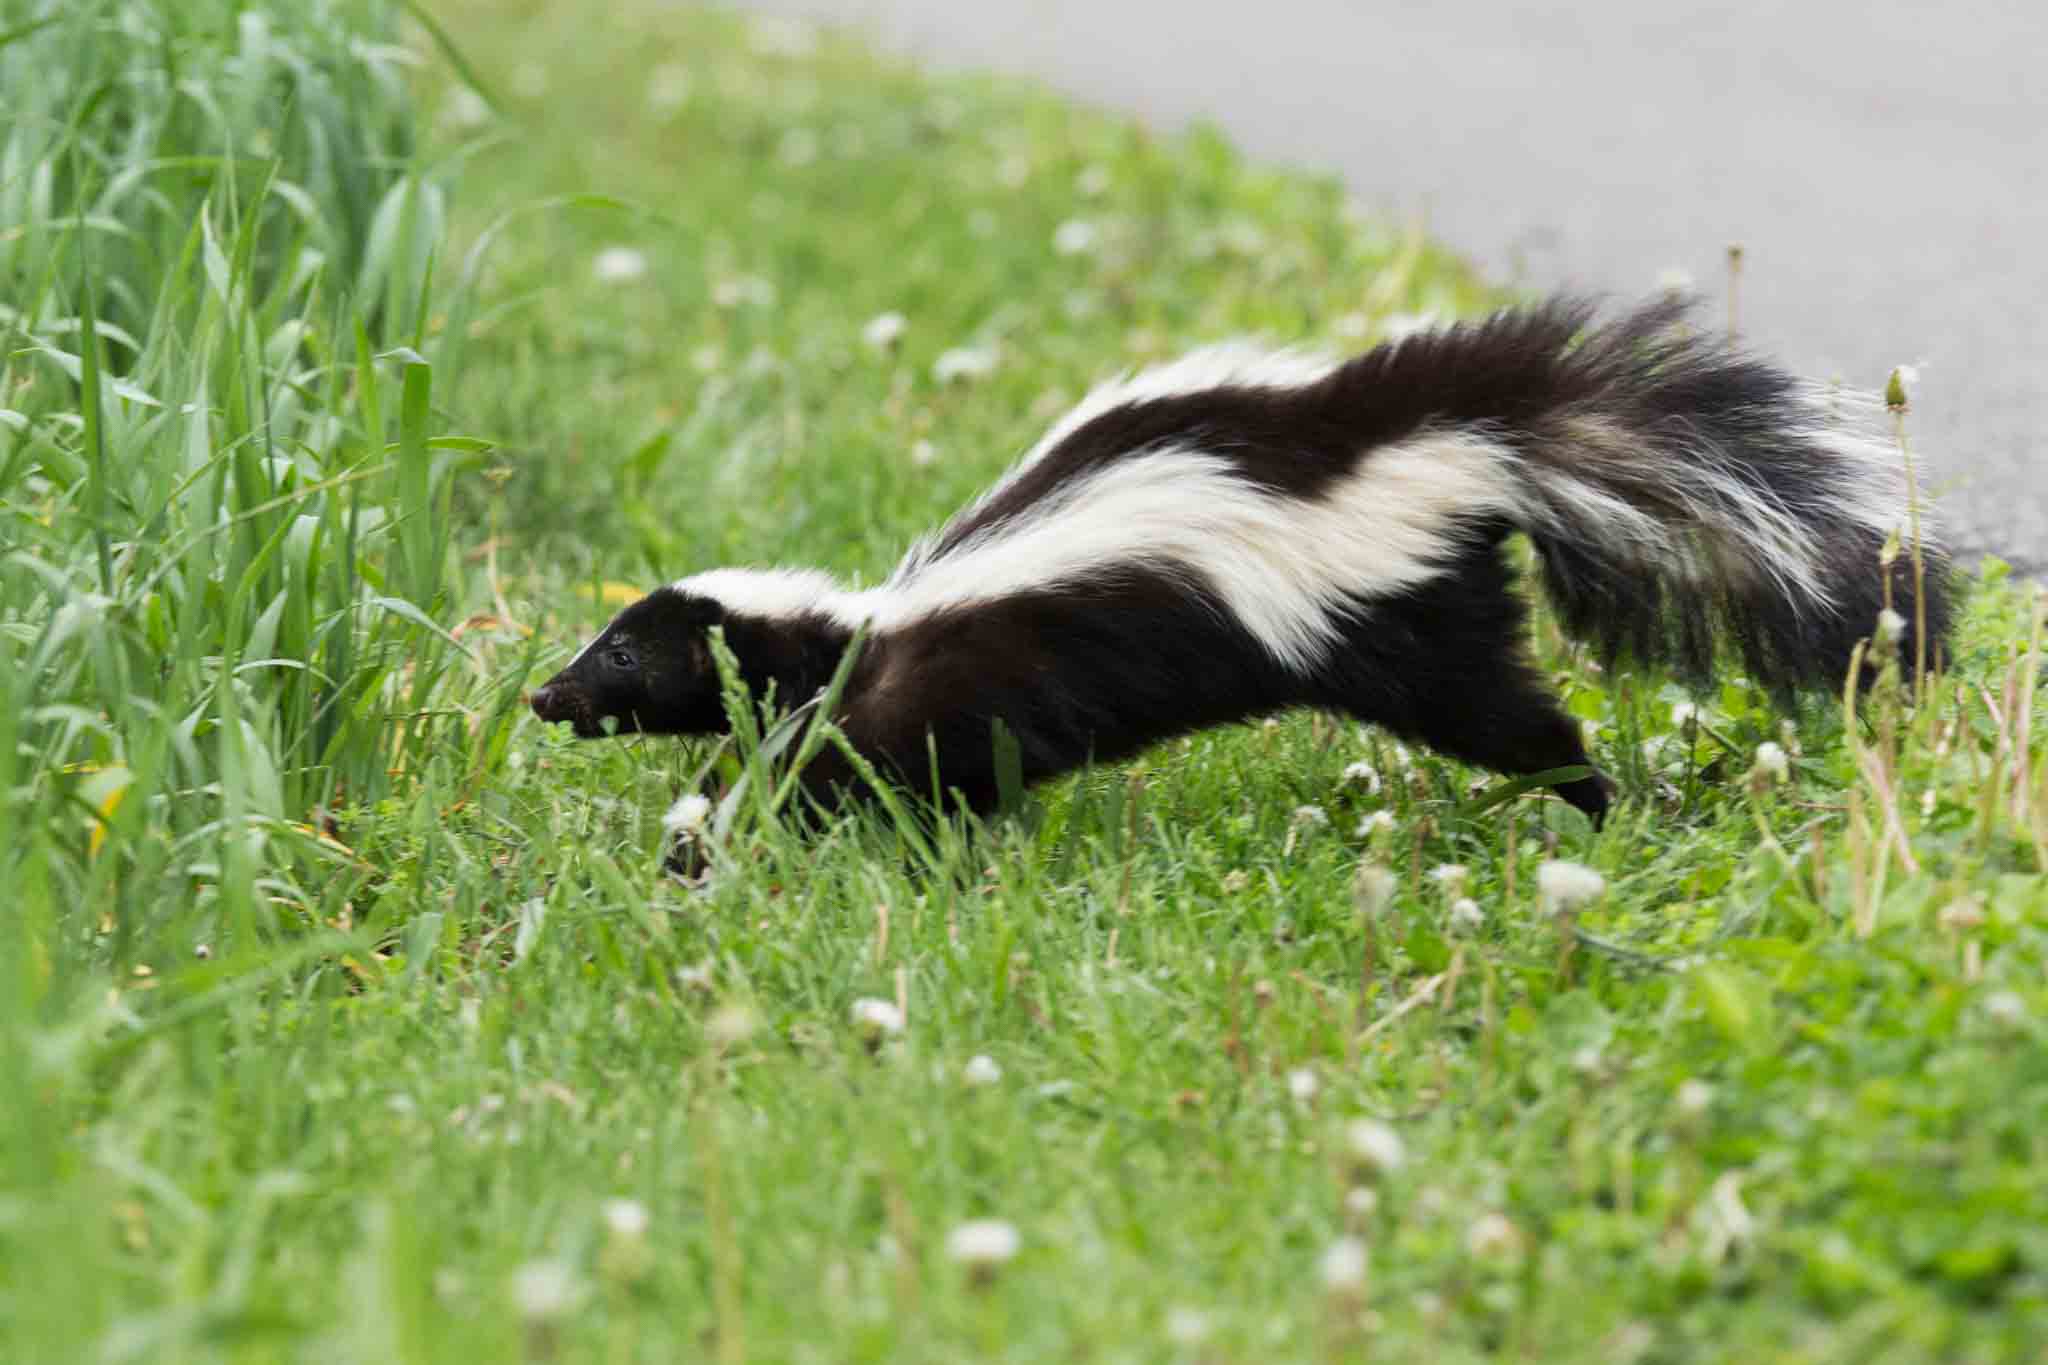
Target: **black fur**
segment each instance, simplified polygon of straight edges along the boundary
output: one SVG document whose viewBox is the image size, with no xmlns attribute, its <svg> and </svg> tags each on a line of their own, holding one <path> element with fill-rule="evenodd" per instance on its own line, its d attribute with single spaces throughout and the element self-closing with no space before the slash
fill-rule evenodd
<svg viewBox="0 0 2048 1365">
<path fill-rule="evenodd" d="M 997 800 L 992 729 L 998 719 L 1018 738 L 1027 782 L 1051 777 L 1091 760 L 1113 761 L 1173 735 L 1304 705 L 1340 711 L 1476 764 L 1517 775 L 1588 763 L 1577 725 L 1558 707 L 1525 655 L 1526 613 L 1500 543 L 1516 528 L 1531 532 L 1546 587 L 1568 628 L 1615 662 L 1665 663 L 1703 679 L 1721 643 L 1733 645 L 1753 677 L 1779 691 L 1838 686 L 1887 598 L 1878 533 L 1840 512 L 1848 467 L 1815 439 L 1826 423 L 1789 376 L 1684 326 L 1677 305 L 1657 304 L 1596 330 L 1586 305 L 1566 300 L 1378 348 L 1301 389 L 1228 387 L 1118 405 L 1083 424 L 997 495 L 965 512 L 914 558 L 918 573 L 944 573 L 949 554 L 1102 464 L 1171 445 L 1229 458 L 1243 479 L 1281 496 L 1309 501 L 1380 446 L 1433 428 L 1475 428 L 1515 451 L 1536 488 L 1551 470 L 1644 512 L 1719 570 L 1705 589 L 1645 568 L 1622 547 L 1577 534 L 1570 505 L 1521 528 L 1497 514 L 1479 514 L 1443 547 L 1444 573 L 1397 596 L 1365 595 L 1337 622 L 1343 639 L 1306 673 L 1279 663 L 1198 574 L 1133 563 L 1093 579 L 945 609 L 869 639 L 835 717 L 854 747 L 892 778 L 922 789 L 935 751 L 943 787 L 979 811 Z M 619 730 L 699 734 L 725 729 L 705 632 L 720 624 L 750 686 L 795 703 L 828 680 L 852 632 L 824 614 L 766 619 L 669 587 L 624 610 L 589 649 L 532 696 L 535 714 L 598 735 L 609 717 Z M 1735 490 L 1752 492 L 1792 517 L 1817 561 L 1832 605 L 1803 601 L 1715 539 Z M 1948 629 L 1947 560 L 1930 550 L 1924 608 L 1931 645 Z M 812 795 L 831 801 L 857 786 L 844 760 L 828 749 L 803 776 Z M 1560 795 L 1599 822 L 1613 786 L 1599 774 L 1561 786 Z M 1902 555 L 1891 571 L 1890 601 L 1912 618 L 1911 569 Z M 1718 476 L 1681 497 L 1678 485 L 1708 461 Z"/>
</svg>

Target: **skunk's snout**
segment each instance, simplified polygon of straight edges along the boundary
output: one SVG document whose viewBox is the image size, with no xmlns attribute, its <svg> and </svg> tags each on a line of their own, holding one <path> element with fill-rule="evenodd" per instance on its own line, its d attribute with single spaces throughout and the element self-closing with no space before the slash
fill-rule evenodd
<svg viewBox="0 0 2048 1365">
<path fill-rule="evenodd" d="M 560 683 L 550 683 L 531 693 L 528 698 L 530 707 L 538 718 L 546 723 L 570 719 L 570 710 Z"/>
</svg>

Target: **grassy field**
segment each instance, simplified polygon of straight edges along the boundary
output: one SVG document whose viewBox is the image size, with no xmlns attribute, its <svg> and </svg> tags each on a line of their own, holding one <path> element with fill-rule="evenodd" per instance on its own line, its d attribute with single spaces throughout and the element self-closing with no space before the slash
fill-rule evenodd
<svg viewBox="0 0 2048 1365">
<path fill-rule="evenodd" d="M 1739 679 L 1695 699 L 1659 678 L 1607 674 L 1541 624 L 1538 645 L 1629 800 L 1605 830 L 1475 772 L 1311 716 L 1202 736 L 1053 787 L 988 830 L 861 817 L 800 844 L 765 799 L 734 803 L 730 861 L 707 892 L 661 878 L 661 815 L 680 794 L 763 764 L 668 742 L 577 745 L 525 716 L 518 694 L 640 586 L 719 562 L 801 561 L 872 578 L 1106 372 L 1235 332 L 1346 347 L 1493 301 L 1459 265 L 1413 234 L 1351 214 L 1335 184 L 1247 166 L 1213 133 L 1166 136 L 1011 85 L 917 75 L 826 35 L 667 5 L 445 0 L 432 34 L 385 0 L 32 0 L 0 23 L 0 1204 L 0 1357 L 9 1360 L 1604 1360 L 1988 1361 L 2039 1359 L 2048 1321 L 2048 827 L 2039 598 L 1982 571 L 1948 673 L 1779 718 Z"/>
</svg>

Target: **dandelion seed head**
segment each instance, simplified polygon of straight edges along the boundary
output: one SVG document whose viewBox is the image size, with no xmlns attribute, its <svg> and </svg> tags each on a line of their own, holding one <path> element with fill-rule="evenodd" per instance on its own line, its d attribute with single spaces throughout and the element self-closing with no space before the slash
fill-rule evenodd
<svg viewBox="0 0 2048 1365">
<path fill-rule="evenodd" d="M 894 348 L 907 328 L 907 320 L 901 312 L 888 311 L 877 315 L 866 323 L 862 330 L 862 338 L 865 344 L 877 350 L 888 350 Z"/>
<path fill-rule="evenodd" d="M 1704 1115 L 1710 1107 L 1714 1098 L 1712 1086 L 1696 1078 L 1690 1078 L 1683 1082 L 1675 1091 L 1675 1102 L 1678 1112 L 1687 1119 L 1695 1119 Z"/>
<path fill-rule="evenodd" d="M 877 998 L 860 998 L 853 1002 L 850 1013 L 855 1030 L 866 1038 L 878 1038 L 900 1035 L 905 1027 L 905 1021 L 901 1010 L 892 1002 Z"/>
<path fill-rule="evenodd" d="M 995 1219 L 970 1220 L 957 1226 L 949 1234 L 946 1245 L 949 1257 L 956 1262 L 974 1268 L 991 1268 L 1001 1266 L 1014 1258 L 1021 1246 L 1021 1237 L 1014 1225 L 1006 1221 Z"/>
<path fill-rule="evenodd" d="M 1379 1120 L 1364 1118 L 1352 1121 L 1345 1127 L 1346 1146 L 1355 1163 L 1363 1173 L 1376 1177 L 1391 1175 L 1398 1171 L 1405 1162 L 1405 1147 L 1398 1133 L 1389 1125 Z"/>
<path fill-rule="evenodd" d="M 1772 740 L 1758 744 L 1755 754 L 1755 769 L 1773 781 L 1785 781 L 1789 774 L 1789 758 L 1782 746 Z"/>
<path fill-rule="evenodd" d="M 612 1235 L 623 1240 L 636 1240 L 644 1236 L 650 1224 L 650 1216 L 644 1204 L 628 1198 L 613 1198 L 605 1201 L 600 1210 L 606 1226 Z"/>
<path fill-rule="evenodd" d="M 1373 1187 L 1365 1185 L 1357 1185 L 1348 1190 L 1344 1200 L 1345 1209 L 1354 1216 L 1362 1219 L 1371 1217 L 1378 1211 L 1381 1197 Z"/>
<path fill-rule="evenodd" d="M 1329 823 L 1328 814 L 1322 806 L 1312 804 L 1295 807 L 1291 817 L 1292 826 L 1302 829 L 1327 827 Z"/>
<path fill-rule="evenodd" d="M 967 1086 L 977 1088 L 994 1085 L 1001 1080 L 1002 1072 L 998 1063 L 991 1057 L 985 1054 L 977 1054 L 969 1059 L 962 1069 L 962 1080 Z"/>
<path fill-rule="evenodd" d="M 1342 773 L 1344 784 L 1362 787 L 1368 795 L 1377 795 L 1381 789 L 1381 777 L 1372 764 L 1362 761 L 1348 764 Z"/>
<path fill-rule="evenodd" d="M 919 438 L 912 443 L 909 454 L 910 463 L 917 468 L 928 468 L 937 462 L 938 452 L 936 445 L 927 438 Z"/>
<path fill-rule="evenodd" d="M 1673 705 L 1671 709 L 1671 720 L 1673 727 L 1682 730 L 1695 722 L 1698 717 L 1698 707 L 1694 702 L 1682 701 Z"/>
<path fill-rule="evenodd" d="M 1448 893 L 1454 896 L 1463 889 L 1469 879 L 1469 869 L 1466 865 L 1445 863 L 1433 867 L 1427 875 Z"/>
<path fill-rule="evenodd" d="M 602 283 L 624 283 L 643 278 L 648 273 L 648 260 L 644 252 L 631 246 L 611 246 L 599 251 L 593 259 L 592 268 L 594 276 Z"/>
<path fill-rule="evenodd" d="M 1375 835 L 1393 833 L 1397 825 L 1397 821 L 1391 812 L 1384 810 L 1377 810 L 1362 818 L 1357 829 L 1358 837 L 1369 838 Z"/>
<path fill-rule="evenodd" d="M 1346 1236 L 1332 1243 L 1322 1254 L 1318 1261 L 1318 1275 L 1324 1288 L 1331 1293 L 1346 1294 L 1356 1292 L 1364 1286 L 1368 1269 L 1369 1259 L 1367 1247 L 1361 1239 Z"/>
<path fill-rule="evenodd" d="M 1053 242 L 1056 253 L 1063 256 L 1075 256 L 1087 254 L 1094 250 L 1099 236 L 1099 229 L 1091 220 L 1075 218 L 1062 222 L 1055 230 Z"/>
<path fill-rule="evenodd" d="M 1906 628 L 1906 620 L 1898 611 L 1886 607 L 1878 615 L 1876 627 L 1876 642 L 1881 645 L 1893 644 L 1902 639 Z"/>
<path fill-rule="evenodd" d="M 2029 1011 L 2025 1000 L 2016 992 L 2009 990 L 2000 990 L 1987 995 L 1981 1004 L 1985 1016 L 2000 1028 L 2009 1031 L 2017 1031 L 2025 1025 Z"/>
<path fill-rule="evenodd" d="M 582 1287 L 573 1269 L 561 1260 L 547 1259 L 529 1262 L 519 1267 L 512 1276 L 511 1291 L 515 1306 L 524 1319 L 535 1322 L 555 1321 L 574 1311 L 582 1298 Z"/>
<path fill-rule="evenodd" d="M 692 792 L 684 795 L 673 804 L 661 819 L 664 830 L 671 838 L 693 837 L 706 829 L 712 810 L 712 801 L 701 793 Z"/>
<path fill-rule="evenodd" d="M 705 1036 L 716 1047 L 729 1048 L 743 1041 L 753 1033 L 757 1022 L 751 1011 L 740 1005 L 727 1005 L 713 1012 L 705 1024 Z"/>
<path fill-rule="evenodd" d="M 1485 915 L 1477 901 L 1468 897 L 1460 897 L 1451 904 L 1448 914 L 1448 924 L 1451 931 L 1462 936 L 1467 936 L 1478 933 L 1485 927 Z"/>
<path fill-rule="evenodd" d="M 1491 1259 L 1509 1256 L 1519 1249 L 1520 1235 L 1514 1224 L 1499 1212 L 1489 1212 L 1478 1217 L 1467 1229 L 1466 1242 L 1468 1253 L 1476 1258 Z"/>
<path fill-rule="evenodd" d="M 1360 865 L 1353 879 L 1354 900 L 1361 915 L 1370 918 L 1379 916 L 1391 902 L 1397 888 L 1397 881 L 1393 873 L 1383 865 L 1375 862 L 1365 862 Z"/>
<path fill-rule="evenodd" d="M 1582 864 L 1564 860 L 1551 860 L 1540 865 L 1537 872 L 1539 893 L 1543 901 L 1555 909 L 1567 909 L 1597 899 L 1606 889 L 1605 880 L 1599 872 Z"/>
<path fill-rule="evenodd" d="M 1165 1333 L 1170 1342 L 1178 1346 L 1189 1347 L 1200 1345 L 1210 1334 L 1211 1326 L 1209 1316 L 1197 1308 L 1176 1306 L 1169 1309 L 1165 1318 Z"/>
<path fill-rule="evenodd" d="M 1662 293 L 1684 298 L 1697 296 L 1697 285 L 1692 273 L 1681 267 L 1668 267 L 1657 274 L 1655 282 L 1656 289 Z"/>
<path fill-rule="evenodd" d="M 983 378 L 994 372 L 998 363 L 998 354 L 993 346 L 951 348 L 941 353 L 934 361 L 932 371 L 934 379 L 942 384 Z"/>
<path fill-rule="evenodd" d="M 1290 1070 L 1287 1074 L 1286 1081 L 1290 1095 L 1297 1103 L 1308 1104 L 1315 1099 L 1320 1089 L 1320 1081 L 1316 1072 L 1310 1067 L 1299 1067 Z"/>
</svg>

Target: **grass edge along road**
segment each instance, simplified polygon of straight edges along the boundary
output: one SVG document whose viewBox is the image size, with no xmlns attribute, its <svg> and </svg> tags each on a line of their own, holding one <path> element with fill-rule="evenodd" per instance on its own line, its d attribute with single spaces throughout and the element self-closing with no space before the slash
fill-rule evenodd
<svg viewBox="0 0 2048 1365">
<path fill-rule="evenodd" d="M 567 6 L 437 8 L 488 97 L 415 68 L 384 5 L 273 4 L 262 16 L 137 1 L 74 7 L 6 44 L 7 155 L 0 587 L 0 865 L 12 901 L 0 927 L 0 1136 L 0 1345 L 19 1358 L 377 1357 L 1278 1358 L 2014 1358 L 2043 1337 L 2043 845 L 2038 605 L 1986 573 L 1948 673 L 1917 708 L 1901 678 L 1857 706 L 1817 704 L 1788 730 L 1738 681 L 1693 699 L 1648 676 L 1607 676 L 1541 625 L 1538 644 L 1633 802 L 1604 834 L 1532 797 L 1477 810 L 1471 771 L 1310 716 L 1199 737 L 1044 791 L 1026 814 L 983 832 L 856 821 L 803 845 L 755 806 L 736 820 L 749 870 L 696 897 L 656 878 L 660 819 L 704 755 L 660 744 L 573 745 L 521 716 L 516 693 L 630 588 L 712 562 L 788 560 L 873 575 L 1106 370 L 1240 330 L 1346 347 L 1488 299 L 1428 244 L 1346 215 L 1334 185 L 1244 165 L 1212 134 L 1166 139 L 1002 82 L 927 79 L 803 28 L 632 8 L 595 33 Z"/>
</svg>

